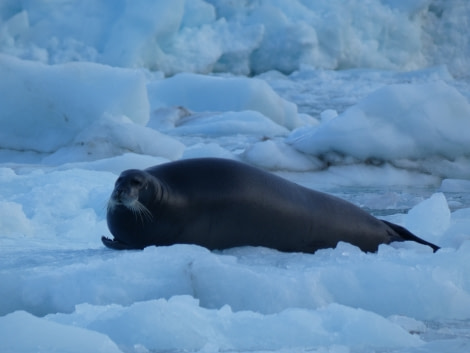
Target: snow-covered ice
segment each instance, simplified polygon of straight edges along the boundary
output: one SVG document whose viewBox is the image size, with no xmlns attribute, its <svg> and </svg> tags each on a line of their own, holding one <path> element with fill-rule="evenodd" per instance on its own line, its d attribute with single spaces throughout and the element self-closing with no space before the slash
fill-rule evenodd
<svg viewBox="0 0 470 353">
<path fill-rule="evenodd" d="M 319 353 L 392 352 L 469 352 L 470 344 L 470 43 L 468 32 L 470 5 L 467 0 L 275 1 L 182 0 L 96 1 L 31 1 L 3 0 L 0 5 L 0 352 L 161 352 L 315 352 Z M 245 247 L 212 252 L 197 246 L 183 245 L 119 252 L 104 248 L 99 237 L 109 234 L 106 223 L 106 205 L 116 177 L 123 169 L 142 168 L 174 160 L 209 156 L 237 159 L 258 166 L 300 184 L 345 198 L 381 218 L 404 225 L 420 236 L 443 247 L 435 254 L 427 247 L 408 242 L 380 246 L 378 253 L 367 254 L 347 243 L 312 254 L 281 253 L 270 249 Z"/>
</svg>

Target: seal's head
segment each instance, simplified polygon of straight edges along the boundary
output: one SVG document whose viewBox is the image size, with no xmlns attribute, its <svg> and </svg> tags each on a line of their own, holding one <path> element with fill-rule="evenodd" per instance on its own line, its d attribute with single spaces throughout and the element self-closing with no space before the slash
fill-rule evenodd
<svg viewBox="0 0 470 353">
<path fill-rule="evenodd" d="M 158 191 L 155 186 L 158 184 L 156 178 L 144 171 L 131 169 L 123 172 L 116 181 L 114 189 L 108 202 L 107 211 L 107 224 L 115 239 L 102 237 L 103 243 L 108 247 L 115 249 L 141 249 L 148 245 L 143 230 L 146 222 L 152 222 L 153 216 L 151 211 L 148 206 L 152 204 L 158 197 Z"/>
<path fill-rule="evenodd" d="M 149 175 L 143 171 L 137 170 L 127 170 L 122 173 L 116 181 L 114 189 L 108 202 L 108 212 L 113 212 L 116 207 L 123 207 L 134 213 L 138 216 L 142 217 L 144 216 L 151 217 L 150 212 L 140 200 L 144 201 L 148 192 L 143 192 L 148 190 L 150 184 L 149 181 Z"/>
</svg>

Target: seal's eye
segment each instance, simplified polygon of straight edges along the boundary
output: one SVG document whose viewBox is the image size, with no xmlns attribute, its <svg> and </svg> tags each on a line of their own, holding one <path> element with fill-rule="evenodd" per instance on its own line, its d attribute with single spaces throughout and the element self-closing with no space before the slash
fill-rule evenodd
<svg viewBox="0 0 470 353">
<path fill-rule="evenodd" d="M 139 178 L 138 178 L 135 177 L 130 180 L 130 184 L 134 187 L 142 187 L 143 183 L 143 181 Z"/>
</svg>

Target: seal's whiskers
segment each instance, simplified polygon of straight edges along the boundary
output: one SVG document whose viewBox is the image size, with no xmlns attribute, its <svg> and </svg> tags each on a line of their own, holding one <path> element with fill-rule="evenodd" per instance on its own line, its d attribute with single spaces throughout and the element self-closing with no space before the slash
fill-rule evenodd
<svg viewBox="0 0 470 353">
<path fill-rule="evenodd" d="M 149 221 L 152 221 L 153 217 L 152 213 L 149 211 L 147 207 L 137 200 L 131 204 L 127 206 L 134 214 L 134 215 L 139 217 L 142 224 L 145 220 Z"/>
<path fill-rule="evenodd" d="M 110 197 L 106 205 L 107 206 L 105 206 L 108 212 L 112 212 L 114 209 L 116 205 L 116 201 L 111 197 L 111 199 Z"/>
</svg>

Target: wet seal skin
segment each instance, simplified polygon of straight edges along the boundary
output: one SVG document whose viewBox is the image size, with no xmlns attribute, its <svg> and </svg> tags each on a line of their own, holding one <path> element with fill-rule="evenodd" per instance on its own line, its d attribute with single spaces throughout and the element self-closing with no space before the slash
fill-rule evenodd
<svg viewBox="0 0 470 353">
<path fill-rule="evenodd" d="M 436 252 L 439 247 L 420 238 L 401 226 L 378 219 L 353 204 L 334 196 L 306 188 L 270 173 L 246 164 L 228 159 L 201 158 L 176 161 L 141 170 L 125 170 L 118 178 L 108 203 L 107 222 L 113 238 L 101 237 L 104 245 L 113 249 L 142 249 L 151 245 L 159 246 L 177 244 L 196 244 L 212 250 L 244 246 L 262 246 L 285 252 L 297 252 L 314 253 L 317 249 L 334 248 L 340 241 L 351 243 L 366 252 L 375 252 L 380 244 L 386 244 L 396 241 L 413 241 L 429 246 Z"/>
</svg>

